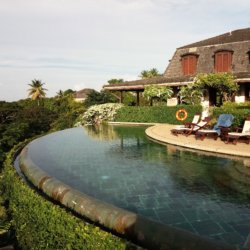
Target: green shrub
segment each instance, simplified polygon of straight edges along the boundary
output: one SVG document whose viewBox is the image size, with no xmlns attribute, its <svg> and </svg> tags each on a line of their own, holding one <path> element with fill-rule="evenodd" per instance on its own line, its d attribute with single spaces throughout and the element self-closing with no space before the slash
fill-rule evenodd
<svg viewBox="0 0 250 250">
<path fill-rule="evenodd" d="M 5 198 L 9 200 L 9 207 L 12 217 L 13 225 L 16 231 L 16 235 L 20 249 L 125 249 L 135 247 L 124 240 L 120 238 L 102 230 L 98 227 L 88 223 L 81 219 L 76 217 L 61 207 L 45 199 L 34 190 L 29 187 L 16 173 L 12 165 L 13 152 L 17 149 L 15 148 L 7 156 L 3 173 L 4 175 L 4 179 L 2 188 L 5 194 Z"/>
<path fill-rule="evenodd" d="M 232 102 L 225 102 L 222 107 L 217 107 L 213 108 L 213 116 L 217 118 L 219 115 L 224 113 L 231 114 L 234 116 L 234 119 L 232 127 L 241 127 L 244 123 L 246 117 L 250 115 L 250 102 L 243 103 L 239 104 Z"/>
<path fill-rule="evenodd" d="M 170 107 L 166 106 L 155 106 L 151 107 L 143 106 L 125 106 L 119 109 L 115 117 L 115 121 L 124 122 L 134 122 L 157 123 L 179 124 L 183 123 L 179 121 L 176 118 L 176 113 L 179 109 L 183 109 L 184 108 L 188 112 L 188 116 L 185 122 L 191 122 L 195 113 L 201 113 L 202 109 L 203 108 L 199 105 L 179 105 L 177 106 Z"/>
</svg>

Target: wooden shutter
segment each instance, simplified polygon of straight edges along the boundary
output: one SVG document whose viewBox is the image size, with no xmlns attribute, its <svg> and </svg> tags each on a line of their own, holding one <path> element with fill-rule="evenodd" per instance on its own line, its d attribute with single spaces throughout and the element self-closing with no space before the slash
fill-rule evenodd
<svg viewBox="0 0 250 250">
<path fill-rule="evenodd" d="M 196 72 L 197 60 L 197 56 L 195 55 L 187 55 L 182 57 L 182 65 L 183 75 L 194 75 Z"/>
<path fill-rule="evenodd" d="M 222 52 L 217 52 L 215 55 L 215 71 L 218 72 L 230 72 L 232 69 L 232 52 L 230 51 L 220 51 Z"/>
</svg>

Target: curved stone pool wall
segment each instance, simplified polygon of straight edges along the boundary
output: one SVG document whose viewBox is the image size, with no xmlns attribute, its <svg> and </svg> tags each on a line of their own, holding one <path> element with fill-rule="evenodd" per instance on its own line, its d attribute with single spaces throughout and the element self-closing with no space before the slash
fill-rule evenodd
<svg viewBox="0 0 250 250">
<path fill-rule="evenodd" d="M 26 177 L 32 184 L 54 200 L 71 209 L 80 215 L 92 221 L 101 225 L 114 232 L 124 236 L 129 239 L 142 246 L 151 249 L 232 249 L 236 249 L 236 247 L 220 242 L 215 241 L 209 238 L 201 237 L 184 230 L 178 229 L 152 221 L 139 215 L 117 207 L 94 198 L 76 190 L 58 180 L 52 176 L 50 176 L 31 160 L 28 155 L 29 145 L 27 145 L 20 154 L 19 163 L 21 170 Z"/>
</svg>

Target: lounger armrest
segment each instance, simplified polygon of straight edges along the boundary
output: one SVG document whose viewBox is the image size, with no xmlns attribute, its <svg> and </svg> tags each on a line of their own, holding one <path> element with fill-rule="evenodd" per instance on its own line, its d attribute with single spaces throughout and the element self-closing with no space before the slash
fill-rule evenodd
<svg viewBox="0 0 250 250">
<path fill-rule="evenodd" d="M 220 126 L 219 127 L 220 129 L 226 131 L 230 131 L 230 127 Z"/>
<path fill-rule="evenodd" d="M 193 129 L 198 127 L 200 130 L 200 128 L 204 128 L 206 126 L 199 126 L 201 125 L 191 123 L 191 126 L 190 127 L 192 131 Z"/>
<path fill-rule="evenodd" d="M 236 132 L 240 132 L 244 129 L 240 127 L 236 127 L 235 130 Z"/>
<path fill-rule="evenodd" d="M 183 124 L 185 125 L 184 126 L 188 128 L 189 128 L 196 125 L 197 124 L 195 124 L 191 122 L 187 122 Z"/>
</svg>

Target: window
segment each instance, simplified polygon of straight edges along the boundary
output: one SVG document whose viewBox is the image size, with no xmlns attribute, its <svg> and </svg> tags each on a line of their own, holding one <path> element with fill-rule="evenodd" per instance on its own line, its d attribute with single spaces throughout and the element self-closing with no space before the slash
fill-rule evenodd
<svg viewBox="0 0 250 250">
<path fill-rule="evenodd" d="M 182 56 L 181 63 L 182 61 L 182 67 L 183 75 L 194 75 L 196 72 L 197 63 L 198 59 L 198 56 L 193 54 L 190 54 Z"/>
<path fill-rule="evenodd" d="M 215 72 L 230 72 L 232 69 L 232 51 L 220 51 L 216 53 L 215 54 Z"/>
</svg>

